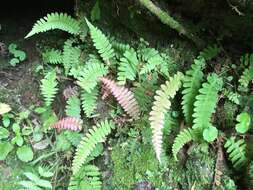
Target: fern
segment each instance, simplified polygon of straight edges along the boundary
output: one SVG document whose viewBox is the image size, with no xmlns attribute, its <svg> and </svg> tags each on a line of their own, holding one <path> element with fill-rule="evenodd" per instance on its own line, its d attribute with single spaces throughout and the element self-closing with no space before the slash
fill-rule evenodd
<svg viewBox="0 0 253 190">
<path fill-rule="evenodd" d="M 108 68 L 103 65 L 102 63 L 98 62 L 95 62 L 88 64 L 85 68 L 80 74 L 80 78 L 79 76 L 78 79 L 77 84 L 82 88 L 89 93 L 95 88 L 100 77 L 106 76 L 108 72 Z"/>
<path fill-rule="evenodd" d="M 80 118 L 81 117 L 80 113 L 81 114 L 80 104 L 81 105 L 79 98 L 75 96 L 73 96 L 71 97 L 67 100 L 66 110 L 65 108 L 66 114 L 67 116 L 72 117 Z"/>
<path fill-rule="evenodd" d="M 99 29 L 94 26 L 86 19 L 87 24 L 89 28 L 91 37 L 93 41 L 94 45 L 98 51 L 103 60 L 107 62 L 109 60 L 115 56 L 114 50 L 113 50 L 112 46 L 107 38 Z"/>
<path fill-rule="evenodd" d="M 42 58 L 44 63 L 57 64 L 59 64 L 63 62 L 62 56 L 62 52 L 56 49 L 49 49 L 51 50 L 46 50 L 46 51 L 42 53 Z"/>
<path fill-rule="evenodd" d="M 194 65 L 193 63 L 190 70 L 186 72 L 186 76 L 184 78 L 183 84 L 184 90 L 182 91 L 183 97 L 182 105 L 183 109 L 183 112 L 187 123 L 191 125 L 193 112 L 193 107 L 195 99 L 196 95 L 197 96 L 199 88 L 201 87 L 201 83 L 203 79 L 203 74 L 202 69 L 205 63 L 204 58 L 194 59 Z"/>
<path fill-rule="evenodd" d="M 105 87 L 109 89 L 113 95 L 117 100 L 119 103 L 127 113 L 129 115 L 134 119 L 138 119 L 139 117 L 140 111 L 139 106 L 133 94 L 133 93 L 123 86 L 120 86 L 115 83 L 116 82 L 105 77 L 101 77 L 103 78 L 100 78 L 101 82 L 105 85 Z"/>
<path fill-rule="evenodd" d="M 98 143 L 104 141 L 107 135 L 110 134 L 111 130 L 115 128 L 115 126 L 110 120 L 109 123 L 106 119 L 106 121 L 101 122 L 95 126 L 91 129 L 89 131 L 83 138 L 77 148 L 75 156 L 73 162 L 72 167 L 73 175 L 77 174 L 81 167 L 85 162 L 87 158 Z"/>
<path fill-rule="evenodd" d="M 140 71 L 140 74 L 146 74 L 151 72 L 157 70 L 158 66 L 159 66 L 165 62 L 163 58 L 160 55 L 158 51 L 152 48 L 146 48 L 142 50 L 141 49 L 141 54 L 142 60 L 146 62 L 143 66 Z"/>
<path fill-rule="evenodd" d="M 234 167 L 234 168 L 239 169 L 243 166 L 244 166 L 247 161 L 246 154 L 246 145 L 243 139 L 241 139 L 237 141 L 236 142 L 235 137 L 231 137 L 231 138 L 227 140 L 224 146 L 227 150 L 226 151 L 228 154 L 229 155 L 229 159 L 232 163 Z"/>
<path fill-rule="evenodd" d="M 99 89 L 95 88 L 89 93 L 85 91 L 82 91 L 81 96 L 82 104 L 82 108 L 87 117 L 91 117 L 91 116 L 94 112 L 95 108 L 96 110 L 97 104 L 98 90 Z"/>
<path fill-rule="evenodd" d="M 117 41 L 113 38 L 111 38 L 110 41 L 111 44 L 113 49 L 115 50 L 115 53 L 117 58 L 122 57 L 125 52 L 131 49 L 131 48 L 128 44 L 122 43 L 121 43 Z"/>
<path fill-rule="evenodd" d="M 188 128 L 186 129 L 185 129 L 181 131 L 180 132 L 175 139 L 172 147 L 172 152 L 175 160 L 178 161 L 177 156 L 178 153 L 183 146 L 187 143 L 195 139 L 194 138 L 193 130 L 189 128 Z"/>
<path fill-rule="evenodd" d="M 231 91 L 225 90 L 224 95 L 232 102 L 238 105 L 240 104 L 239 97 L 240 99 L 240 95 L 236 92 L 233 92 Z"/>
<path fill-rule="evenodd" d="M 66 14 L 62 13 L 59 13 L 55 12 L 57 13 L 52 13 L 47 15 L 46 17 L 42 18 L 35 23 L 32 29 L 27 35 L 25 38 L 27 38 L 39 33 L 45 32 L 50 30 L 59 29 L 75 35 L 79 34 L 80 30 L 80 26 L 78 21 L 72 18 Z"/>
<path fill-rule="evenodd" d="M 79 66 L 80 61 L 79 59 L 81 55 L 81 49 L 78 47 L 73 47 L 74 40 L 70 39 L 69 39 L 64 43 L 63 52 L 63 56 L 62 56 L 64 68 L 65 69 L 65 73 L 66 75 L 70 74 L 69 72 L 71 68 Z M 73 76 L 76 77 L 77 79 L 77 76 Z"/>
<path fill-rule="evenodd" d="M 74 131 L 80 130 L 79 131 L 82 129 L 82 123 L 83 123 L 81 119 L 73 117 L 66 117 L 62 119 L 53 125 L 52 124 L 52 128 L 61 129 L 66 129 Z"/>
<path fill-rule="evenodd" d="M 250 82 L 251 80 L 252 82 L 253 76 L 253 54 L 247 54 L 241 58 L 241 64 L 248 65 L 249 65 L 249 67 L 245 69 L 240 79 L 239 80 L 240 86 L 244 87 L 246 88 Z"/>
<path fill-rule="evenodd" d="M 216 57 L 220 52 L 220 49 L 216 44 L 212 46 L 207 46 L 206 48 L 201 51 L 199 56 L 203 58 L 207 61 L 208 61 Z"/>
<path fill-rule="evenodd" d="M 54 98 L 58 90 L 57 85 L 58 83 L 56 79 L 56 74 L 55 70 L 51 70 L 53 71 L 48 72 L 44 78 L 41 82 L 41 87 L 40 85 L 42 95 L 43 95 L 46 106 L 50 106 L 53 101 Z"/>
<path fill-rule="evenodd" d="M 171 104 L 170 99 L 174 97 L 176 93 L 179 89 L 181 85 L 181 81 L 183 78 L 183 74 L 179 72 L 173 77 L 170 77 L 168 82 L 167 80 L 165 84 L 161 85 L 161 89 L 156 91 L 156 94 L 154 98 L 155 100 L 153 104 L 152 110 L 150 113 L 150 117 L 149 117 L 151 129 L 152 129 L 152 141 L 156 154 L 157 159 L 161 162 L 160 158 L 162 150 L 162 132 L 164 125 L 164 120 L 166 112 L 170 109 Z"/>
<path fill-rule="evenodd" d="M 206 83 L 203 83 L 202 87 L 199 91 L 199 95 L 197 97 L 196 95 L 196 100 L 194 104 L 194 110 L 193 119 L 194 117 L 193 124 L 193 128 L 202 130 L 207 128 L 210 127 L 210 122 L 212 114 L 215 112 L 216 105 L 218 100 L 218 92 L 221 90 L 223 82 L 222 81 L 216 74 L 213 74 L 208 76 L 207 81 Z"/>
<path fill-rule="evenodd" d="M 132 82 L 135 78 L 137 73 L 137 69 L 138 61 L 136 53 L 134 50 L 135 49 L 128 49 L 124 54 L 124 58 L 123 56 L 120 60 L 120 64 L 118 70 L 118 76 L 117 78 L 119 82 L 119 84 L 123 85 L 125 84 L 127 79 L 131 80 Z"/>
<path fill-rule="evenodd" d="M 101 175 L 101 174 L 98 168 L 94 165 L 84 165 L 77 174 L 71 177 L 69 185 L 68 190 L 101 190 L 102 188 L 102 182 L 100 181 Z"/>
</svg>

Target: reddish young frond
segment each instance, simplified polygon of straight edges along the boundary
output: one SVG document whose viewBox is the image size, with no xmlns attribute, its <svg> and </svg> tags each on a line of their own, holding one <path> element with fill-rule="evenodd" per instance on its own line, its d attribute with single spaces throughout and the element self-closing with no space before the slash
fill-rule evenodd
<svg viewBox="0 0 253 190">
<path fill-rule="evenodd" d="M 105 77 L 101 77 L 100 80 L 104 85 L 105 87 L 109 89 L 112 94 L 127 113 L 129 115 L 133 118 L 136 119 L 138 119 L 140 111 L 139 106 L 132 92 L 127 88 L 126 87 L 117 85 L 116 82 Z"/>
<path fill-rule="evenodd" d="M 74 117 L 66 117 L 60 120 L 52 126 L 52 128 L 61 129 L 66 129 L 74 131 L 81 130 L 82 128 L 82 120 L 79 119 Z"/>
</svg>

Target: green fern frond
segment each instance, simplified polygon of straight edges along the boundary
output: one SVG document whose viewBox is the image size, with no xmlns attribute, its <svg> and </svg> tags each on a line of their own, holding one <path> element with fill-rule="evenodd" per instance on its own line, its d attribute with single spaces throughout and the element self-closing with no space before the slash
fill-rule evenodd
<svg viewBox="0 0 253 190">
<path fill-rule="evenodd" d="M 220 52 L 220 49 L 216 44 L 212 46 L 208 46 L 200 52 L 199 56 L 203 58 L 207 61 L 208 61 L 216 57 Z"/>
<path fill-rule="evenodd" d="M 83 190 L 81 189 L 90 190 L 100 190 L 102 189 L 101 174 L 98 168 L 94 165 L 84 165 L 77 174 L 72 176 L 70 179 L 68 190 Z"/>
<path fill-rule="evenodd" d="M 242 75 L 240 79 L 239 80 L 240 86 L 244 87 L 246 88 L 250 82 L 251 81 L 253 80 L 253 54 L 247 54 L 241 58 L 241 64 L 248 65 L 249 65 L 248 68 L 247 68 L 244 70 Z"/>
<path fill-rule="evenodd" d="M 99 89 L 95 88 L 89 93 L 85 91 L 82 91 L 81 96 L 82 104 L 82 108 L 87 117 L 92 117 L 90 116 L 94 113 L 94 109 L 95 110 L 97 106 L 98 90 Z"/>
<path fill-rule="evenodd" d="M 77 83 L 81 88 L 85 90 L 89 93 L 95 88 L 100 77 L 106 76 L 108 72 L 108 68 L 101 63 L 102 62 L 97 61 L 92 63 L 91 63 L 86 66 L 80 74 L 80 78 L 79 76 L 78 79 Z"/>
<path fill-rule="evenodd" d="M 46 14 L 48 15 L 43 18 L 42 18 L 35 23 L 32 29 L 27 35 L 25 38 L 27 38 L 39 33 L 45 32 L 50 30 L 59 29 L 75 35 L 79 34 L 80 30 L 80 26 L 78 21 L 69 16 L 65 13 L 59 13 L 55 12 L 57 13 Z"/>
<path fill-rule="evenodd" d="M 218 99 L 218 92 L 221 90 L 223 82 L 222 81 L 216 74 L 211 74 L 213 75 L 209 75 L 206 82 L 202 84 L 202 88 L 199 91 L 199 95 L 196 96 L 196 100 L 194 104 L 194 110 L 193 119 L 194 117 L 193 124 L 193 128 L 202 130 L 209 127 L 210 125 L 211 117 L 215 110 Z"/>
<path fill-rule="evenodd" d="M 56 74 L 55 70 L 52 70 L 45 75 L 44 79 L 42 79 L 41 84 L 40 86 L 42 95 L 43 95 L 46 106 L 50 106 L 53 101 L 58 90 L 57 85 L 58 83 L 56 78 Z"/>
<path fill-rule="evenodd" d="M 117 58 L 122 57 L 125 52 L 131 49 L 130 45 L 129 44 L 121 43 L 117 41 L 113 38 L 111 38 L 110 41 L 111 44 L 113 49 L 115 50 L 115 53 Z"/>
<path fill-rule="evenodd" d="M 98 52 L 104 61 L 106 62 L 115 56 L 114 49 L 113 50 L 112 46 L 107 38 L 102 32 L 102 31 L 98 29 L 98 28 L 94 26 L 86 19 L 87 24 L 89 28 L 91 37 L 93 41 L 94 45 L 98 51 Z"/>
<path fill-rule="evenodd" d="M 231 102 L 232 102 L 238 105 L 240 104 L 239 97 L 240 99 L 240 95 L 236 92 L 234 92 L 226 90 L 225 89 L 224 94 Z"/>
<path fill-rule="evenodd" d="M 183 74 L 179 72 L 177 74 L 172 77 L 169 78 L 169 81 L 166 81 L 166 83 L 162 85 L 161 84 L 161 89 L 156 91 L 156 94 L 154 98 L 155 100 L 153 104 L 152 110 L 150 113 L 150 117 L 149 117 L 151 129 L 152 129 L 152 141 L 156 154 L 157 159 L 161 162 L 160 158 L 162 151 L 162 133 L 164 125 L 164 120 L 166 112 L 170 109 L 171 104 L 170 99 L 173 98 L 181 86 L 181 82 L 183 78 Z"/>
<path fill-rule="evenodd" d="M 124 54 L 124 58 L 123 56 L 120 60 L 120 64 L 118 70 L 118 76 L 117 78 L 119 82 L 117 82 L 121 85 L 123 85 L 125 84 L 127 79 L 131 80 L 132 82 L 135 78 L 137 73 L 137 69 L 138 61 L 136 53 L 134 50 L 135 49 L 128 49 Z"/>
<path fill-rule="evenodd" d="M 181 131 L 180 132 L 175 139 L 172 147 L 172 152 L 175 160 L 178 161 L 177 156 L 178 153 L 183 146 L 189 142 L 195 139 L 194 138 L 193 130 L 189 128 L 188 128 L 186 129 L 185 129 Z"/>
<path fill-rule="evenodd" d="M 77 148 L 73 162 L 72 167 L 73 175 L 77 174 L 81 167 L 85 162 L 87 158 L 95 147 L 99 142 L 103 142 L 108 134 L 110 134 L 111 130 L 115 128 L 115 126 L 113 122 L 105 120 L 106 121 L 101 122 L 95 126 L 91 129 L 89 131 L 83 138 Z"/>
<path fill-rule="evenodd" d="M 227 150 L 225 151 L 228 153 L 229 157 L 229 159 L 232 163 L 234 167 L 234 168 L 239 169 L 244 166 L 248 159 L 246 157 L 246 145 L 244 140 L 242 139 L 241 139 L 237 141 L 236 142 L 235 137 L 231 137 L 229 140 L 228 138 L 224 146 Z"/>
<path fill-rule="evenodd" d="M 160 55 L 158 51 L 152 48 L 146 48 L 142 50 L 141 53 L 142 60 L 146 62 L 145 63 L 141 69 L 140 74 L 146 74 L 151 72 L 157 70 L 158 66 L 159 66 L 165 62 L 163 58 Z"/>
<path fill-rule="evenodd" d="M 192 122 L 193 109 L 194 105 L 195 97 L 197 96 L 199 88 L 201 87 L 201 83 L 203 79 L 203 74 L 202 69 L 205 64 L 204 58 L 194 59 L 194 64 L 192 64 L 191 69 L 186 72 L 183 83 L 184 90 L 182 91 L 183 97 L 182 105 L 183 109 L 183 111 L 187 124 L 191 124 Z"/>
<path fill-rule="evenodd" d="M 65 111 L 67 116 L 79 118 L 82 116 L 80 115 L 81 113 L 80 105 L 81 105 L 79 98 L 75 96 L 71 96 L 67 101 L 67 103 Z"/>
<path fill-rule="evenodd" d="M 61 64 L 63 61 L 62 56 L 62 52 L 59 50 L 52 48 L 53 49 L 47 50 L 46 51 L 42 53 L 42 58 L 44 63 L 57 64 Z"/>
<path fill-rule="evenodd" d="M 73 47 L 74 40 L 70 39 L 69 39 L 64 43 L 63 52 L 63 56 L 62 56 L 64 68 L 65 69 L 65 73 L 66 75 L 70 74 L 69 72 L 71 68 L 79 66 L 80 62 L 81 50 L 79 47 Z M 76 75 L 75 77 L 77 77 Z"/>
</svg>

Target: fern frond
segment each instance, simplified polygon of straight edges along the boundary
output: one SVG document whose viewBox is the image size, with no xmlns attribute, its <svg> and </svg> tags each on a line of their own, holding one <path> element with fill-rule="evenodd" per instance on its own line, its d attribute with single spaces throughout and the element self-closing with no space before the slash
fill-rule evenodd
<svg viewBox="0 0 253 190">
<path fill-rule="evenodd" d="M 97 106 L 98 90 L 99 89 L 95 88 L 89 93 L 85 91 L 82 91 L 81 96 L 82 104 L 82 108 L 87 117 L 92 117 L 90 116 L 94 113 L 94 109 L 95 110 Z"/>
<path fill-rule="evenodd" d="M 112 46 L 107 38 L 102 32 L 102 31 L 98 29 L 98 28 L 94 26 L 86 19 L 86 22 L 89 28 L 91 37 L 93 41 L 94 45 L 98 51 L 98 52 L 104 61 L 106 61 L 106 62 L 115 56 L 114 49 L 113 50 Z"/>
<path fill-rule="evenodd" d="M 189 142 L 195 139 L 194 138 L 193 130 L 189 128 L 188 128 L 186 129 L 185 129 L 181 131 L 180 132 L 175 139 L 172 147 L 172 152 L 175 160 L 178 161 L 177 156 L 178 153 L 183 146 Z"/>
<path fill-rule="evenodd" d="M 56 123 L 53 126 L 52 124 L 52 128 L 61 129 L 66 129 L 74 131 L 80 130 L 79 131 L 82 129 L 82 123 L 83 123 L 81 119 L 73 117 L 66 117 L 60 120 Z"/>
<path fill-rule="evenodd" d="M 42 95 L 43 95 L 46 106 L 50 106 L 53 101 L 58 90 L 57 85 L 58 83 L 56 78 L 56 74 L 55 70 L 52 70 L 45 75 L 44 79 L 41 80 L 41 84 L 40 86 Z"/>
<path fill-rule="evenodd" d="M 199 91 L 199 95 L 196 96 L 196 100 L 194 104 L 194 110 L 193 119 L 194 117 L 193 124 L 194 122 L 193 127 L 194 129 L 198 128 L 198 129 L 202 130 L 209 127 L 210 125 L 211 117 L 215 110 L 218 99 L 218 92 L 221 90 L 223 82 L 222 81 L 216 74 L 211 74 L 213 75 L 209 75 L 206 82 L 202 84 L 202 88 Z"/>
<path fill-rule="evenodd" d="M 77 174 L 81 167 L 85 162 L 87 158 L 95 147 L 99 142 L 103 142 L 108 134 L 110 134 L 111 130 L 115 128 L 115 124 L 110 121 L 104 120 L 106 121 L 101 122 L 95 126 L 91 129 L 89 131 L 83 138 L 77 148 L 73 162 L 72 167 L 73 175 Z"/>
<path fill-rule="evenodd" d="M 131 49 L 132 48 L 128 45 L 130 44 L 121 43 L 117 41 L 113 38 L 111 39 L 110 40 L 111 44 L 113 49 L 115 50 L 115 55 L 116 53 L 117 58 L 120 57 L 122 57 L 125 52 Z"/>
<path fill-rule="evenodd" d="M 134 119 L 138 119 L 139 117 L 140 111 L 139 106 L 132 92 L 128 89 L 126 87 L 117 85 L 116 82 L 105 77 L 101 77 L 100 79 L 103 84 L 108 88 L 116 99 L 126 112 L 129 115 Z"/>
<path fill-rule="evenodd" d="M 225 90 L 224 95 L 232 102 L 238 105 L 240 104 L 239 97 L 240 99 L 240 95 L 236 92 L 233 92 L 231 91 Z"/>
<path fill-rule="evenodd" d="M 101 178 L 101 174 L 98 168 L 94 165 L 84 165 L 76 175 L 74 175 L 71 177 L 69 185 L 68 190 L 75 190 L 84 189 L 85 186 L 85 190 L 101 190 L 102 188 L 102 183 L 100 179 Z"/>
<path fill-rule="evenodd" d="M 85 90 L 89 93 L 95 88 L 100 77 L 106 76 L 108 72 L 108 68 L 105 66 L 100 62 L 94 62 L 89 64 L 88 64 L 80 74 L 80 78 L 79 76 L 78 79 L 77 83 L 81 88 Z"/>
<path fill-rule="evenodd" d="M 136 53 L 134 50 L 135 49 L 128 49 L 124 54 L 124 58 L 123 56 L 120 60 L 120 64 L 118 70 L 118 75 L 117 79 L 118 79 L 120 85 L 124 85 L 125 84 L 127 79 L 131 80 L 132 81 L 134 80 L 136 76 L 137 70 L 138 61 Z"/>
<path fill-rule="evenodd" d="M 152 48 L 146 48 L 142 50 L 141 53 L 142 60 L 146 62 L 141 69 L 140 74 L 146 74 L 151 72 L 158 69 L 156 68 L 165 62 L 163 58 L 160 55 L 158 51 Z"/>
<path fill-rule="evenodd" d="M 194 59 L 194 64 L 192 64 L 191 69 L 186 72 L 183 83 L 184 90 L 182 91 L 183 97 L 182 105 L 183 111 L 187 124 L 191 124 L 192 120 L 193 110 L 195 98 L 197 96 L 199 88 L 201 87 L 201 85 L 203 78 L 203 74 L 202 69 L 205 64 L 204 58 Z"/>
<path fill-rule="evenodd" d="M 220 49 L 216 44 L 212 46 L 208 46 L 201 51 L 199 55 L 199 56 L 203 58 L 207 61 L 208 61 L 216 57 L 220 52 Z"/>
<path fill-rule="evenodd" d="M 69 39 L 65 41 L 63 49 L 63 53 L 62 58 L 65 71 L 66 76 L 67 75 L 69 74 L 69 70 L 73 67 L 74 67 L 78 66 L 80 62 L 81 50 L 79 47 L 73 47 L 74 40 L 70 39 Z"/>
<path fill-rule="evenodd" d="M 49 31 L 50 30 L 59 29 L 75 35 L 79 34 L 80 30 L 80 26 L 78 21 L 69 16 L 65 13 L 59 13 L 55 12 L 57 13 L 46 14 L 48 15 L 43 18 L 42 18 L 35 23 L 32 29 L 27 35 L 25 38 L 28 38 L 36 34 Z"/>
<path fill-rule="evenodd" d="M 79 98 L 75 96 L 71 96 L 67 101 L 67 103 L 65 111 L 67 116 L 72 117 L 80 118 L 81 116 L 81 111 L 80 106 L 81 104 Z"/>
<path fill-rule="evenodd" d="M 161 86 L 160 90 L 157 90 L 154 98 L 155 100 L 153 104 L 152 110 L 150 113 L 150 117 L 149 117 L 151 129 L 152 129 L 152 141 L 156 154 L 157 159 L 161 162 L 160 158 L 162 150 L 162 132 L 164 125 L 164 120 L 166 112 L 170 109 L 171 104 L 170 99 L 173 98 L 181 86 L 181 82 L 183 78 L 183 74 L 179 72 L 177 74 L 172 77 L 169 78 L 169 81 L 165 81 L 167 82 Z"/>
<path fill-rule="evenodd" d="M 232 163 L 234 167 L 234 168 L 239 169 L 243 166 L 244 166 L 247 161 L 246 154 L 246 145 L 244 140 L 242 139 L 241 139 L 237 141 L 236 142 L 235 137 L 231 137 L 229 140 L 228 138 L 224 146 L 226 149 L 227 154 L 228 152 L 229 158 L 229 159 Z"/>
<path fill-rule="evenodd" d="M 62 52 L 59 50 L 52 48 L 53 49 L 47 50 L 46 51 L 42 53 L 42 58 L 44 63 L 57 64 L 61 64 L 63 61 L 62 56 Z"/>
<path fill-rule="evenodd" d="M 240 86 L 247 87 L 251 80 L 252 82 L 253 78 L 253 54 L 247 54 L 241 58 L 241 64 L 248 65 L 249 65 L 248 68 L 247 68 L 244 70 L 242 75 L 239 80 Z"/>
</svg>

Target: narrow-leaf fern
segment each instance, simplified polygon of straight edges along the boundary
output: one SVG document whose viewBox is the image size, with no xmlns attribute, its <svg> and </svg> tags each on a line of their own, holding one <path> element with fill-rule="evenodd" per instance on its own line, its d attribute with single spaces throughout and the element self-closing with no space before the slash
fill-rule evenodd
<svg viewBox="0 0 253 190">
<path fill-rule="evenodd" d="M 57 64 L 58 64 L 62 63 L 63 59 L 62 58 L 62 52 L 60 50 L 54 49 L 49 49 L 51 50 L 46 50 L 46 51 L 42 53 L 42 58 L 44 63 Z"/>
<path fill-rule="evenodd" d="M 81 94 L 82 106 L 82 108 L 87 117 L 91 117 L 91 116 L 94 112 L 95 108 L 96 110 L 97 105 L 98 89 L 96 88 L 94 88 L 90 93 L 83 90 Z"/>
<path fill-rule="evenodd" d="M 248 68 L 247 68 L 244 70 L 242 75 L 239 80 L 240 85 L 244 87 L 247 87 L 251 80 L 252 82 L 253 78 L 253 54 L 247 54 L 241 58 L 241 64 L 248 65 L 249 65 Z"/>
</svg>

